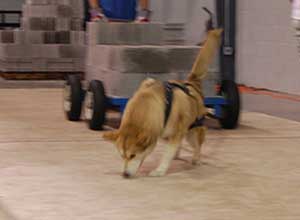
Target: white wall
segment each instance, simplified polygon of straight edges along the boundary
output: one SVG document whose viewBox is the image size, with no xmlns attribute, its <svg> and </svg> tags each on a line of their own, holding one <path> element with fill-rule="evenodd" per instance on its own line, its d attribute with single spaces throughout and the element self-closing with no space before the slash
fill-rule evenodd
<svg viewBox="0 0 300 220">
<path fill-rule="evenodd" d="M 295 94 L 300 94 L 300 56 L 298 52 L 296 39 L 294 36 L 294 31 L 291 26 L 290 11 L 290 5 L 289 0 L 272 1 L 262 0 L 238 0 L 238 15 L 237 54 L 237 64 L 238 82 L 251 86 L 265 88 Z"/>
</svg>

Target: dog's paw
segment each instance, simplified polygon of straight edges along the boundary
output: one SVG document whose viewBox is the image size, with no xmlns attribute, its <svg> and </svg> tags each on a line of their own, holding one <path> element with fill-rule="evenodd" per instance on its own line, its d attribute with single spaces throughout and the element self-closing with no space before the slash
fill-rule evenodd
<svg viewBox="0 0 300 220">
<path fill-rule="evenodd" d="M 159 170 L 155 170 L 151 172 L 150 172 L 149 176 L 152 177 L 160 177 L 165 175 L 167 173 L 164 171 Z"/>
</svg>

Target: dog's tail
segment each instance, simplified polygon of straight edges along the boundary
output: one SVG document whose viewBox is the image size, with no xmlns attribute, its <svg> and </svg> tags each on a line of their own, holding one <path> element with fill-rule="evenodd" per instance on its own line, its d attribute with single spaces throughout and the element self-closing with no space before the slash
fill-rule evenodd
<svg viewBox="0 0 300 220">
<path fill-rule="evenodd" d="M 223 30 L 224 29 L 215 29 L 208 32 L 206 41 L 205 42 L 203 47 L 201 48 L 199 53 L 194 64 L 191 72 L 188 77 L 189 82 L 190 81 L 199 81 L 203 79 L 206 75 L 208 71 L 209 65 L 213 62 L 215 54 L 218 49 L 220 45 L 221 37 Z"/>
</svg>

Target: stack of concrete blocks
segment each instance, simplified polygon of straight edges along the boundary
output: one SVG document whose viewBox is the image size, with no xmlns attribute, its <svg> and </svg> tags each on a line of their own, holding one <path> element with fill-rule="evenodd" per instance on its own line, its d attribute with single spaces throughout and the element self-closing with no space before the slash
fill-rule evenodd
<svg viewBox="0 0 300 220">
<path fill-rule="evenodd" d="M 179 35 L 169 35 L 166 31 L 166 26 L 158 23 L 141 24 L 133 23 L 98 23 L 92 22 L 88 24 L 88 41 L 86 67 L 86 79 L 89 81 L 97 79 L 103 81 L 108 95 L 112 96 L 127 97 L 131 97 L 134 92 L 142 81 L 148 77 L 164 81 L 174 79 L 184 80 L 191 69 L 200 49 L 198 46 L 178 45 L 182 41 L 176 41 Z M 215 74 L 208 74 L 208 78 L 213 80 L 206 80 L 204 87 L 206 92 L 212 94 L 215 86 Z M 177 45 L 170 45 L 170 42 L 175 42 Z"/>
<path fill-rule="evenodd" d="M 21 29 L 9 30 L 4 30 L 0 31 L 0 71 L 5 72 L 67 72 L 83 72 L 84 68 L 85 48 L 85 33 L 83 30 L 83 0 L 26 0 L 23 6 L 23 15 L 21 25 Z"/>
</svg>

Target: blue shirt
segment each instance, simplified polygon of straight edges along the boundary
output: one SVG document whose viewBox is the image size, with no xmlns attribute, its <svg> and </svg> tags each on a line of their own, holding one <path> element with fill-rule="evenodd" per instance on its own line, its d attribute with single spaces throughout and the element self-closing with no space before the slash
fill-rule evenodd
<svg viewBox="0 0 300 220">
<path fill-rule="evenodd" d="M 103 8 L 103 13 L 109 18 L 115 19 L 134 20 L 136 15 L 136 0 L 99 0 L 102 10 Z"/>
</svg>

